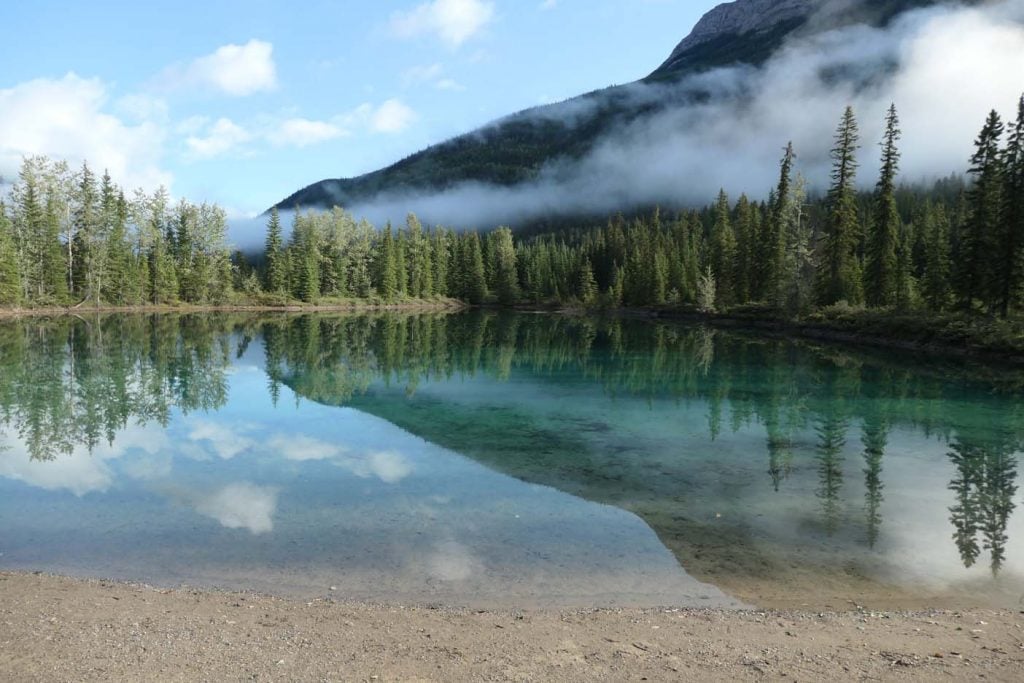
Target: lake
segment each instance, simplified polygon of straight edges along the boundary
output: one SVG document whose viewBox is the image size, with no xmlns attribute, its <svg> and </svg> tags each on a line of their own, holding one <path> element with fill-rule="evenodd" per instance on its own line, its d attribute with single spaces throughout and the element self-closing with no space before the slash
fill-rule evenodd
<svg viewBox="0 0 1024 683">
<path fill-rule="evenodd" d="M 1016 607 L 1024 598 L 1024 521 L 1019 513 L 1018 460 L 1024 435 L 1024 374 L 1003 368 L 931 360 L 919 355 L 859 350 L 662 321 L 471 311 L 457 314 L 293 315 L 284 314 L 92 315 L 0 320 L 0 568 L 355 601 L 495 607 L 534 606 L 597 607 L 615 606 L 877 608 L 977 605 Z"/>
</svg>

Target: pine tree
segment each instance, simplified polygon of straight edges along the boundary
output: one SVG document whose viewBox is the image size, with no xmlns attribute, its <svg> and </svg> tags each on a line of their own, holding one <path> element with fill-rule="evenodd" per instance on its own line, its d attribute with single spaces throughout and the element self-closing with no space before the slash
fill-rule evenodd
<svg viewBox="0 0 1024 683">
<path fill-rule="evenodd" d="M 902 296 L 898 291 L 897 278 L 905 283 L 909 275 L 906 262 L 903 266 L 902 276 L 897 275 L 897 251 L 902 227 L 895 196 L 895 181 L 900 155 L 897 146 L 901 133 L 895 105 L 891 105 L 886 118 L 886 130 L 882 144 L 882 161 L 880 178 L 877 185 L 874 214 L 866 246 L 866 265 L 864 281 L 865 302 L 870 306 L 886 307 L 895 305 Z"/>
<path fill-rule="evenodd" d="M 393 302 L 398 294 L 398 286 L 397 261 L 391 224 L 388 223 L 385 228 L 378 253 L 377 264 L 377 271 L 378 291 L 383 299 L 387 302 Z"/>
<path fill-rule="evenodd" d="M 500 227 L 490 234 L 491 246 L 490 252 L 493 263 L 492 270 L 494 274 L 495 290 L 499 301 L 502 305 L 509 306 L 515 303 L 518 298 L 518 279 L 516 267 L 516 256 L 511 229 L 507 227 Z"/>
<path fill-rule="evenodd" d="M 449 296 L 449 265 L 450 261 L 449 238 L 447 230 L 438 228 L 433 231 L 432 244 L 432 260 L 434 271 L 433 279 L 435 292 L 442 297 Z"/>
<path fill-rule="evenodd" d="M 589 259 L 585 259 L 580 265 L 577 287 L 577 294 L 581 302 L 585 305 L 591 305 L 596 301 L 598 290 L 597 284 L 594 276 L 592 264 Z"/>
<path fill-rule="evenodd" d="M 856 155 L 859 137 L 857 125 L 852 107 L 847 106 L 835 137 L 835 145 L 831 153 L 833 163 L 832 184 L 828 194 L 828 213 L 818 279 L 818 297 L 820 305 L 827 306 L 844 300 L 851 304 L 859 304 L 861 299 L 860 273 L 856 253 L 858 238 L 858 215 L 854 182 L 857 168 Z"/>
<path fill-rule="evenodd" d="M 734 283 L 735 302 L 740 303 L 745 303 L 750 300 L 752 287 L 752 273 L 755 262 L 754 253 L 758 245 L 754 219 L 754 212 L 746 194 L 742 194 L 735 208 L 736 222 L 736 234 L 737 250 Z"/>
<path fill-rule="evenodd" d="M 478 304 L 483 303 L 487 295 L 486 275 L 480 237 L 476 232 L 472 231 L 463 237 L 464 243 L 462 268 L 464 273 L 465 281 L 464 297 L 470 304 Z"/>
<path fill-rule="evenodd" d="M 957 282 L 958 296 L 961 308 L 968 311 L 973 309 L 977 300 L 988 306 L 993 303 L 993 291 L 1000 289 L 998 280 L 992 275 L 998 276 L 998 271 L 991 268 L 992 258 L 1003 246 L 997 243 L 1001 225 L 1003 178 L 1003 161 L 999 147 L 1004 128 L 998 113 L 993 109 L 975 142 L 975 152 L 972 156 L 969 172 L 974 181 L 967 195 L 967 218 L 960 236 Z"/>
<path fill-rule="evenodd" d="M 805 314 L 811 306 L 813 296 L 811 284 L 814 276 L 814 265 L 809 224 L 804 218 L 804 205 L 806 198 L 806 183 L 803 177 L 798 174 L 790 190 L 790 197 L 782 204 L 783 208 L 779 223 L 783 238 L 784 254 L 777 279 L 775 305 L 792 315 Z"/>
<path fill-rule="evenodd" d="M 408 295 L 414 298 L 419 298 L 423 295 L 424 278 L 428 268 L 424 258 L 425 253 L 421 223 L 413 213 L 408 213 L 406 221 L 406 263 L 408 270 Z"/>
<path fill-rule="evenodd" d="M 792 169 L 796 158 L 792 142 L 788 142 L 780 164 L 779 180 L 767 207 L 766 224 L 761 232 L 762 238 L 758 251 L 758 266 L 755 270 L 757 278 L 753 288 L 752 299 L 774 301 L 778 299 L 784 269 L 786 237 L 783 221 L 789 210 L 787 203 L 791 198 Z"/>
<path fill-rule="evenodd" d="M 22 299 L 22 285 L 19 266 L 13 232 L 13 224 L 7 214 L 5 203 L 0 199 L 0 305 L 17 305 Z"/>
<path fill-rule="evenodd" d="M 1000 314 L 1005 318 L 1013 306 L 1019 304 L 1024 286 L 1024 94 L 1018 102 L 1017 118 L 1010 128 L 1003 161 L 1004 175 L 1002 222 L 999 237 L 1001 244 L 997 252 L 1000 256 L 997 266 L 998 283 L 995 293 Z"/>
<path fill-rule="evenodd" d="M 936 207 L 926 206 L 924 230 L 925 234 L 925 263 L 922 281 L 922 295 L 929 309 L 936 311 L 945 311 L 951 301 L 952 292 L 949 281 L 950 273 L 950 230 L 948 216 L 941 205 Z"/>
<path fill-rule="evenodd" d="M 711 266 L 716 279 L 716 303 L 719 309 L 726 308 L 736 302 L 734 288 L 736 265 L 736 241 L 731 222 L 729 200 L 723 188 L 719 193 L 715 209 L 715 219 L 713 224 Z"/>
<path fill-rule="evenodd" d="M 268 221 L 265 245 L 265 275 L 264 286 L 266 291 L 277 294 L 283 293 L 287 286 L 287 277 L 286 260 L 284 255 L 282 229 L 278 210 L 276 206 L 271 209 L 271 214 Z"/>
</svg>

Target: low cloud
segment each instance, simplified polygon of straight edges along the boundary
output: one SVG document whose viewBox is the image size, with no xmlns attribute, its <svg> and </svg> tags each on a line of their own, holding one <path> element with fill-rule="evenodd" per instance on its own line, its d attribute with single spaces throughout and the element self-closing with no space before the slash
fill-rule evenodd
<svg viewBox="0 0 1024 683">
<path fill-rule="evenodd" d="M 908 13 L 882 30 L 858 25 L 791 41 L 761 68 L 742 66 L 712 70 L 672 85 L 639 83 L 523 115 L 560 123 L 570 129 L 590 118 L 605 97 L 615 97 L 618 104 L 670 103 L 657 113 L 613 127 L 581 160 L 559 160 L 541 168 L 535 180 L 511 188 L 468 182 L 442 193 L 392 194 L 346 208 L 378 224 L 415 212 L 426 222 L 480 228 L 560 214 L 603 213 L 640 206 L 705 204 L 723 187 L 735 198 L 742 192 L 762 199 L 776 180 L 779 159 L 787 140 L 795 142 L 800 170 L 818 190 L 827 182 L 832 135 L 846 104 L 853 105 L 861 125 L 860 183 L 867 188 L 877 180 L 877 147 L 889 103 L 896 103 L 902 120 L 902 178 L 914 181 L 965 171 L 974 138 L 992 107 L 1011 117 L 1024 85 L 1024 0 L 1007 0 L 973 8 L 945 4 Z"/>
<path fill-rule="evenodd" d="M 170 90 L 179 90 L 189 88 L 201 88 L 231 96 L 247 96 L 255 93 L 272 90 L 277 86 L 276 66 L 273 59 L 273 45 L 268 42 L 252 39 L 243 45 L 229 44 L 220 47 L 212 53 L 198 58 L 187 64 L 169 67 L 158 77 L 157 82 L 160 87 Z"/>
<path fill-rule="evenodd" d="M 396 12 L 391 16 L 390 25 L 391 34 L 399 38 L 411 38 L 426 35 L 434 36 L 450 47 L 455 48 L 477 35 L 496 18 L 494 3 L 487 0 L 433 0 L 421 4 L 407 11 Z"/>
</svg>

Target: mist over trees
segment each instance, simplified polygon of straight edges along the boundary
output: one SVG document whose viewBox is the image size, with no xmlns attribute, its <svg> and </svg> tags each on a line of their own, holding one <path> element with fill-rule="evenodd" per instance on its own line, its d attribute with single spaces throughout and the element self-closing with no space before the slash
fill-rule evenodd
<svg viewBox="0 0 1024 683">
<path fill-rule="evenodd" d="M 787 144 L 780 159 L 778 182 L 763 202 L 742 195 L 733 201 L 724 188 L 710 207 L 667 214 L 656 209 L 628 218 L 615 214 L 603 225 L 560 229 L 518 238 L 506 226 L 483 233 L 425 226 L 411 213 L 403 226 L 378 228 L 338 207 L 328 211 L 295 211 L 287 239 L 277 210 L 269 214 L 264 251 L 251 261 L 239 253 L 229 254 L 223 209 L 210 204 L 170 203 L 166 190 L 129 196 L 105 174 L 99 180 L 87 165 L 76 171 L 44 158 L 27 158 L 7 203 L 0 203 L 0 305 L 108 305 L 336 302 L 359 300 L 388 304 L 450 297 L 471 304 L 574 305 L 584 307 L 674 307 L 712 312 L 756 304 L 773 313 L 797 317 L 827 306 L 863 307 L 902 312 L 926 311 L 1009 317 L 1024 305 L 1024 96 L 1009 125 L 993 110 L 977 137 L 968 180 L 951 177 L 925 189 L 899 185 L 901 128 L 895 105 L 886 114 L 875 192 L 857 192 L 854 178 L 866 168 L 855 111 L 849 106 L 842 114 L 833 139 L 831 185 L 824 197 L 808 198 L 796 148 Z"/>
</svg>

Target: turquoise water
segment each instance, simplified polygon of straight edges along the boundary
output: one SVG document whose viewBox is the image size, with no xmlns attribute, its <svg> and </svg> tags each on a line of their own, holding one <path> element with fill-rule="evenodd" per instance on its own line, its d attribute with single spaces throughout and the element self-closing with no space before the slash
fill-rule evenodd
<svg viewBox="0 0 1024 683">
<path fill-rule="evenodd" d="M 306 316 L 262 315 L 115 316 L 5 321 L 0 329 L 0 568 L 358 600 L 471 605 L 653 605 L 712 606 L 943 602 L 1015 603 L 1024 593 L 1018 462 L 1024 428 L 1020 376 L 1010 370 L 925 362 L 921 358 L 793 342 L 672 323 L 472 312 L 453 315 Z"/>
</svg>

